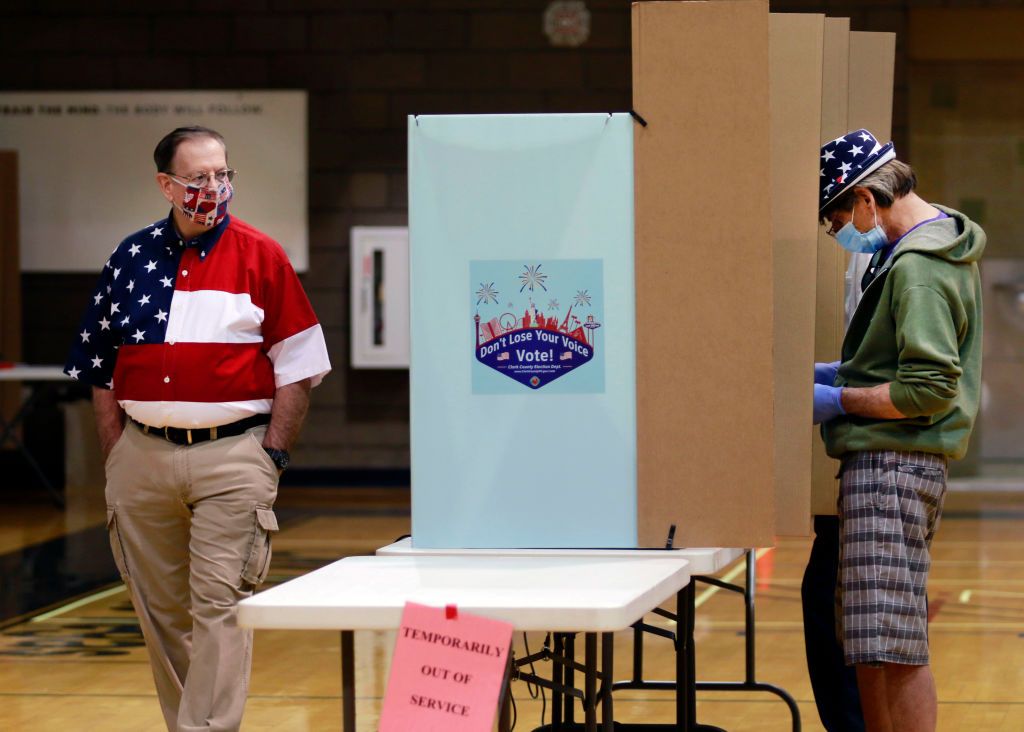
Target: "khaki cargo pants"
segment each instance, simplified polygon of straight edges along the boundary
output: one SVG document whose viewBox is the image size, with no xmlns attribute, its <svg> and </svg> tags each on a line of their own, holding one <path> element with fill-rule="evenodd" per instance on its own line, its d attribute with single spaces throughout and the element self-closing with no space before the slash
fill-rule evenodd
<svg viewBox="0 0 1024 732">
<path fill-rule="evenodd" d="M 164 717 L 170 732 L 227 731 L 239 729 L 247 694 L 251 663 L 252 631 L 237 626 L 234 606 L 264 580 L 271 560 L 271 534 L 278 526 L 272 509 L 277 493 L 278 471 L 261 446 L 266 427 L 257 427 L 242 435 L 182 447 L 144 432 L 129 422 L 106 462 L 106 498 L 110 541 L 116 564 L 126 584 L 143 632 Z"/>
</svg>

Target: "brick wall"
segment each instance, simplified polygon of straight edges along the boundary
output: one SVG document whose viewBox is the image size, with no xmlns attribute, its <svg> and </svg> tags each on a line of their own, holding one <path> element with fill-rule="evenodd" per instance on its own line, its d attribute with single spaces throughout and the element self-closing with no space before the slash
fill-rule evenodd
<svg viewBox="0 0 1024 732">
<path fill-rule="evenodd" d="M 149 0 L 37 0 L 32 3 L 4 3 L 0 11 L 0 88 L 8 90 L 303 88 L 309 90 L 310 138 L 310 269 L 303 281 L 326 330 L 335 370 L 318 390 L 296 459 L 300 465 L 324 467 L 403 467 L 408 465 L 408 387 L 406 371 L 363 371 L 348 369 L 348 232 L 352 225 L 402 225 L 406 224 L 405 117 L 413 113 L 585 111 L 627 110 L 630 106 L 629 1 L 587 0 L 593 19 L 590 42 L 575 50 L 551 48 L 541 30 L 544 0 L 213 0 L 209 2 L 156 3 Z M 26 359 L 38 362 L 60 361 L 93 281 L 91 275 L 24 275 Z M 906 138 L 906 69 L 901 54 L 908 2 L 779 0 L 772 9 L 851 16 L 853 29 L 899 32 L 894 135 L 899 147 Z"/>
</svg>

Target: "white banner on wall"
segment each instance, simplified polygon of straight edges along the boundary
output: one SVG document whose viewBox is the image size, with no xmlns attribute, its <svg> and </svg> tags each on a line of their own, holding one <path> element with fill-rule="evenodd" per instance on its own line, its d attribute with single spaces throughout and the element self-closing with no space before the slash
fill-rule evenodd
<svg viewBox="0 0 1024 732">
<path fill-rule="evenodd" d="M 19 155 L 21 269 L 31 272 L 97 272 L 113 248 L 127 235 L 167 215 L 169 209 L 154 180 L 153 149 L 164 134 L 179 126 L 198 124 L 218 130 L 227 140 L 230 166 L 238 170 L 230 212 L 267 233 L 282 245 L 297 271 L 306 271 L 308 260 L 307 150 L 307 99 L 305 91 L 222 91 L 60 92 L 0 93 L 0 149 L 14 149 Z"/>
</svg>

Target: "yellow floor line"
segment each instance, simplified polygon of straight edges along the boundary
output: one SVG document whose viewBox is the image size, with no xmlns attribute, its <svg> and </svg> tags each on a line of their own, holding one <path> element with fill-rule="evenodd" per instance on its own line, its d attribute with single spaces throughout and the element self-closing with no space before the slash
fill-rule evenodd
<svg viewBox="0 0 1024 732">
<path fill-rule="evenodd" d="M 43 614 L 33 617 L 30 622 L 42 622 L 83 606 L 115 595 L 126 591 L 124 584 L 95 593 Z"/>
<path fill-rule="evenodd" d="M 720 579 L 725 582 L 731 582 L 738 576 L 746 571 L 746 561 L 739 563 Z M 715 586 L 711 586 L 699 595 L 695 601 L 695 608 L 699 608 L 716 593 L 721 589 Z M 774 549 L 770 547 L 757 550 L 755 553 L 755 562 Z"/>
</svg>

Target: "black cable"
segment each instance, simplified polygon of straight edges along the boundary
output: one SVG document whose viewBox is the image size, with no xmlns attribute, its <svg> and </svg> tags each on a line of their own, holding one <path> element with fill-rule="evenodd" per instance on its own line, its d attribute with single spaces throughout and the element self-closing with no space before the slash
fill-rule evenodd
<svg viewBox="0 0 1024 732">
<path fill-rule="evenodd" d="M 540 725 L 544 725 L 546 714 L 546 695 L 542 686 L 529 683 L 527 680 L 526 684 L 529 695 L 532 699 L 536 699 L 540 695 L 542 702 L 542 709 Z M 523 640 L 525 649 L 526 657 L 531 655 L 528 643 L 527 633 L 523 631 Z M 530 661 L 530 672 L 532 676 L 537 676 L 533 661 Z M 550 634 L 546 637 L 543 645 L 546 649 L 550 638 Z"/>
</svg>

